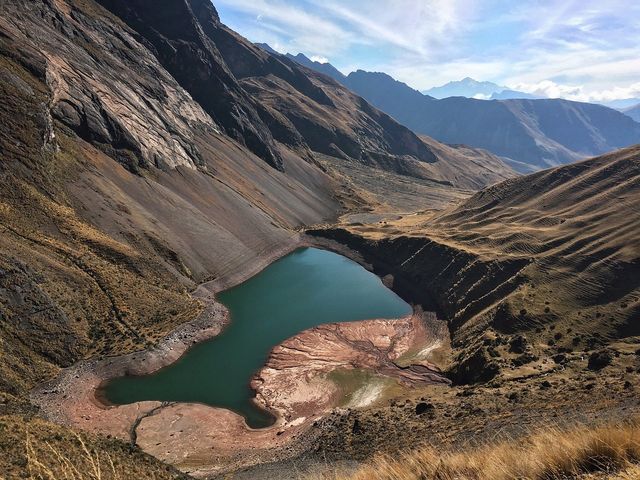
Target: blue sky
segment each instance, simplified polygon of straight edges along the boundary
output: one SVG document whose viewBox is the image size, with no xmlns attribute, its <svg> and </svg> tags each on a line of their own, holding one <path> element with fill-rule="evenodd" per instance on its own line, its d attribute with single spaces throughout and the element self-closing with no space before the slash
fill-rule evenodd
<svg viewBox="0 0 640 480">
<path fill-rule="evenodd" d="M 603 101 L 640 96 L 640 1 L 636 0 L 412 0 L 213 0 L 223 22 L 252 41 L 268 43 L 278 51 L 305 54 L 316 59 L 330 62 L 345 73 L 359 68 L 371 71 L 383 71 L 420 90 L 469 76 L 479 80 L 488 80 L 513 88 L 543 95 L 589 101 Z"/>
</svg>

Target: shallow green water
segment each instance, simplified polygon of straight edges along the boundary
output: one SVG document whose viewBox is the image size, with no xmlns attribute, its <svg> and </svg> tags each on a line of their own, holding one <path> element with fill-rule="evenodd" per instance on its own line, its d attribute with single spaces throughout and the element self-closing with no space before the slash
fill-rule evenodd
<svg viewBox="0 0 640 480">
<path fill-rule="evenodd" d="M 141 377 L 124 377 L 114 380 L 107 385 L 104 392 L 108 400 L 116 404 L 125 404 L 145 400 L 198 402 L 230 409 L 242 415 L 250 427 L 259 428 L 273 424 L 272 415 L 253 404 L 254 393 L 248 385 L 252 375 L 263 366 L 271 349 L 279 343 L 301 331 L 320 324 L 378 318 L 393 318 L 410 314 L 411 307 L 383 285 L 379 278 L 351 260 L 332 252 L 304 247 L 275 262 L 260 273 L 242 284 L 219 294 L 218 298 L 231 312 L 231 322 L 219 336 L 193 347 L 178 361 L 154 374 Z"/>
</svg>

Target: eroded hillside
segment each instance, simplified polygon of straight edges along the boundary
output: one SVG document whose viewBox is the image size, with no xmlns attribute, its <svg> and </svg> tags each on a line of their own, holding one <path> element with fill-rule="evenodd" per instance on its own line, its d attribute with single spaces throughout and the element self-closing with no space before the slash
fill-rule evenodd
<svg viewBox="0 0 640 480">
<path fill-rule="evenodd" d="M 636 393 L 637 384 L 640 301 L 640 149 L 635 147 L 586 161 L 503 182 L 479 192 L 459 206 L 442 213 L 403 216 L 374 225 L 352 225 L 312 232 L 342 242 L 361 252 L 380 275 L 393 275 L 395 288 L 402 295 L 435 310 L 449 322 L 453 350 L 449 362 L 449 376 L 457 386 L 445 392 L 417 393 L 416 397 L 368 412 L 351 411 L 327 421 L 338 431 L 321 441 L 324 448 L 357 456 L 372 450 L 394 450 L 431 442 L 426 435 L 457 448 L 470 442 L 521 435 L 531 425 L 587 421 L 591 424 L 607 419 L 624 419 L 638 408 Z M 431 404 L 429 417 L 416 414 L 420 402 Z M 356 437 L 346 432 L 356 423 L 364 433 Z"/>
</svg>

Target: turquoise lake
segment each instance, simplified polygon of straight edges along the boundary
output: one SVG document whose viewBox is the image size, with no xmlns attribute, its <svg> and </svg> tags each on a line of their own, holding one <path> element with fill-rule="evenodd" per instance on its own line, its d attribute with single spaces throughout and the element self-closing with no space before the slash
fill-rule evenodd
<svg viewBox="0 0 640 480">
<path fill-rule="evenodd" d="M 107 384 L 103 392 L 107 400 L 115 404 L 126 404 L 145 400 L 195 402 L 230 409 L 243 416 L 250 427 L 259 428 L 271 425 L 274 419 L 270 413 L 258 407 L 254 402 L 254 393 L 249 385 L 250 379 L 265 363 L 271 349 L 288 338 L 304 330 L 321 324 L 379 318 L 396 318 L 411 314 L 411 307 L 393 292 L 384 286 L 378 277 L 350 259 L 332 252 L 313 248 L 302 248 L 278 260 L 244 283 L 218 294 L 216 298 L 230 310 L 231 322 L 220 335 L 193 347 L 175 363 L 151 375 L 138 377 L 129 376 L 115 379 Z"/>
</svg>

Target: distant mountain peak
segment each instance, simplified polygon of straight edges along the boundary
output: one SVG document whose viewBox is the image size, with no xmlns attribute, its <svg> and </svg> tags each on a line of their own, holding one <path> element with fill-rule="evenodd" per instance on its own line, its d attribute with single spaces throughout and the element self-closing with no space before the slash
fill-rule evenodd
<svg viewBox="0 0 640 480">
<path fill-rule="evenodd" d="M 364 74 L 376 77 L 388 79 L 393 81 L 397 81 L 392 77 L 388 74 L 384 72 L 372 71 L 366 71 L 362 69 L 358 69 L 355 71 L 350 73 L 349 76 L 361 75 Z"/>
<path fill-rule="evenodd" d="M 330 63 L 328 62 L 320 62 L 310 58 L 303 53 L 299 53 L 295 55 L 287 52 L 286 56 L 299 64 L 319 72 L 328 76 L 341 83 L 343 83 L 346 76 Z"/>
<path fill-rule="evenodd" d="M 313 60 L 308 57 L 303 53 L 298 53 L 298 54 L 293 57 L 300 60 L 310 61 L 308 62 L 314 62 L 314 60 Z M 316 62 L 319 63 L 321 62 Z"/>
<path fill-rule="evenodd" d="M 534 99 L 543 97 L 530 94 L 524 92 L 516 91 L 489 81 L 479 81 L 467 76 L 461 80 L 457 81 L 451 81 L 441 86 L 422 91 L 423 94 L 431 96 L 440 99 L 457 96 L 462 97 L 491 100 L 526 99 Z"/>
<path fill-rule="evenodd" d="M 438 87 L 434 87 L 428 90 L 423 91 L 422 93 L 436 98 L 445 98 L 455 96 L 461 96 L 470 98 L 477 97 L 481 97 L 488 98 L 492 95 L 507 90 L 507 87 L 501 86 L 492 82 L 484 81 L 478 81 L 470 77 L 466 77 L 458 81 L 451 81 Z"/>
<path fill-rule="evenodd" d="M 301 65 L 324 74 L 341 83 L 342 83 L 346 76 L 331 64 L 327 62 L 322 62 L 315 60 L 300 52 L 295 55 L 290 53 L 282 54 L 274 49 L 269 45 L 265 43 L 254 43 L 259 47 L 272 54 L 279 55 L 283 55 Z"/>
<path fill-rule="evenodd" d="M 279 54 L 277 55 L 281 54 L 278 52 L 269 45 L 270 44 L 264 43 L 256 43 L 254 44 L 272 54 Z"/>
</svg>

